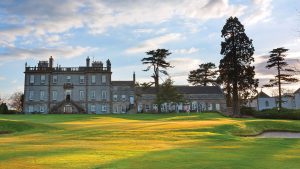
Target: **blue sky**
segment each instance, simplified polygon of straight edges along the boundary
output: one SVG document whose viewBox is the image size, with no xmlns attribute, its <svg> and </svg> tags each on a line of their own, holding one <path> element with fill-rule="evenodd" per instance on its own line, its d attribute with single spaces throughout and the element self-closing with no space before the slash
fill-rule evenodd
<svg viewBox="0 0 300 169">
<path fill-rule="evenodd" d="M 176 84 L 188 84 L 186 80 L 190 70 L 196 69 L 199 64 L 213 61 L 217 66 L 222 57 L 220 54 L 221 30 L 228 17 L 236 15 L 244 25 L 247 34 L 253 41 L 255 52 L 254 56 L 257 73 L 261 85 L 265 84 L 272 75 L 272 71 L 265 69 L 266 56 L 271 49 L 283 46 L 290 49 L 287 59 L 292 64 L 299 67 L 300 49 L 300 0 L 167 0 L 163 1 L 157 0 L 107 0 L 103 1 L 97 0 L 78 1 L 72 0 L 18 0 L 14 1 L 2 0 L 0 4 L 0 97 L 4 98 L 16 91 L 23 91 L 24 77 L 24 66 L 26 61 L 30 66 L 35 66 L 39 60 L 46 60 L 52 55 L 55 60 L 55 65 L 68 66 L 75 66 L 84 65 L 87 56 L 95 60 L 103 61 L 110 59 L 112 63 L 112 80 L 128 80 L 132 78 L 132 74 L 135 70 L 138 82 L 150 81 L 150 73 L 141 71 L 146 67 L 141 64 L 141 59 L 146 56 L 145 52 L 153 49 L 162 48 L 169 49 L 172 53 L 168 59 L 175 68 L 168 70 Z M 285 87 L 292 90 L 298 88 L 299 83 Z M 265 90 L 271 95 L 273 90 Z"/>
</svg>

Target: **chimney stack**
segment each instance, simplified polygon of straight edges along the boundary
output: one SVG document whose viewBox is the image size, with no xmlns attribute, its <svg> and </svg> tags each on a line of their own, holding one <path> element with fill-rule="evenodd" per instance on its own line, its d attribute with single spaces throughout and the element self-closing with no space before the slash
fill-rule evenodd
<svg viewBox="0 0 300 169">
<path fill-rule="evenodd" d="M 107 70 L 110 71 L 111 69 L 111 63 L 109 59 L 106 61 Z"/>
<path fill-rule="evenodd" d="M 86 59 L 86 67 L 90 67 L 90 60 L 89 55 Z"/>
<path fill-rule="evenodd" d="M 54 59 L 53 60 L 52 56 L 50 56 L 49 61 L 49 67 L 52 68 L 53 67 L 53 63 Z"/>
<path fill-rule="evenodd" d="M 136 80 L 136 76 L 134 71 L 133 74 L 133 81 L 135 85 Z"/>
</svg>

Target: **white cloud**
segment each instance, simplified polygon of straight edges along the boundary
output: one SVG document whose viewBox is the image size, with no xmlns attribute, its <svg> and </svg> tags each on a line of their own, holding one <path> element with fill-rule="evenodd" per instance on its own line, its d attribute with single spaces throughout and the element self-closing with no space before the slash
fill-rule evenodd
<svg viewBox="0 0 300 169">
<path fill-rule="evenodd" d="M 80 28 L 84 27 L 88 28 L 90 33 L 95 34 L 102 33 L 111 28 L 127 25 L 134 25 L 146 23 L 158 24 L 169 20 L 173 18 L 194 19 L 201 21 L 205 21 L 222 17 L 227 16 L 242 14 L 246 6 L 230 4 L 228 0 L 205 0 L 201 1 L 195 0 L 175 0 L 169 1 L 151 0 L 131 1 L 127 0 L 121 1 L 100 1 L 96 0 L 86 1 L 78 1 L 68 0 L 64 1 L 56 0 L 46 1 L 33 0 L 12 4 L 2 3 L 0 9 L 6 18 L 2 18 L 2 23 L 10 25 L 0 31 L 0 44 L 5 45 L 15 42 L 16 38 L 22 36 L 39 36 L 51 33 L 51 34 L 66 33 L 72 29 Z"/>
<path fill-rule="evenodd" d="M 151 29 L 136 29 L 132 32 L 137 33 L 151 33 L 155 30 Z"/>
<path fill-rule="evenodd" d="M 254 56 L 255 60 L 255 62 L 254 64 L 256 73 L 255 78 L 258 78 L 259 80 L 259 86 L 261 87 L 269 82 L 270 79 L 273 79 L 277 72 L 275 69 L 268 69 L 265 67 L 269 58 L 269 54 L 267 53 L 263 54 L 257 55 Z M 300 59 L 299 61 L 300 52 L 296 50 L 295 52 L 287 52 L 287 55 L 285 59 L 286 61 L 289 65 L 289 67 L 298 69 L 300 66 Z M 290 84 L 283 85 L 283 88 L 295 90 L 299 88 L 299 81 L 298 83 Z M 271 94 L 271 90 L 275 88 L 266 88 L 263 90 Z M 299 78 L 300 80 L 300 76 L 298 72 L 295 77 Z"/>
<path fill-rule="evenodd" d="M 251 25 L 253 25 L 260 22 L 265 22 L 269 21 L 272 14 L 272 0 L 252 0 L 254 5 L 252 12 L 246 17 L 245 22 L 248 26 Z"/>
<path fill-rule="evenodd" d="M 169 33 L 171 34 L 167 34 L 150 39 L 146 40 L 140 44 L 135 47 L 130 48 L 125 51 L 128 54 L 132 54 L 146 52 L 150 50 L 155 50 L 155 49 L 163 47 L 164 44 L 171 42 L 177 41 L 184 38 L 181 34 L 177 33 Z"/>
<path fill-rule="evenodd" d="M 25 59 L 33 56 L 37 57 L 53 55 L 64 55 L 68 57 L 73 57 L 87 50 L 86 48 L 76 47 L 71 47 L 66 44 L 68 38 L 73 29 L 82 28 L 87 28 L 82 30 L 95 34 L 103 33 L 112 28 L 131 25 L 146 24 L 158 24 L 176 18 L 182 19 L 185 22 L 193 23 L 193 20 L 198 20 L 197 24 L 193 24 L 192 31 L 199 31 L 197 27 L 200 23 L 208 20 L 236 14 L 244 11 L 245 6 L 230 4 L 228 0 L 201 1 L 195 0 L 174 0 L 170 1 L 148 0 L 134 2 L 125 0 L 123 1 L 100 1 L 96 0 L 86 1 L 78 1 L 68 0 L 64 1 L 56 0 L 46 1 L 32 0 L 19 3 L 1 3 L 0 8 L 1 13 L 0 18 L 0 24 L 6 25 L 0 31 L 0 46 L 5 49 L 6 53 L 0 53 L 0 60 L 11 60 L 15 58 Z M 164 44 L 181 39 L 183 35 L 176 33 L 171 33 L 147 40 L 135 47 L 128 49 L 126 52 L 131 54 L 134 53 L 144 52 L 148 50 L 157 48 Z M 156 35 L 160 35 L 167 32 L 167 28 L 149 29 L 139 29 L 135 31 L 138 33 L 150 33 Z M 35 47 L 29 49 L 27 48 L 35 44 Z M 67 46 L 67 47 L 63 49 L 59 46 Z M 189 53 L 194 51 L 185 51 Z"/>
<path fill-rule="evenodd" d="M 187 80 L 189 72 L 192 70 L 196 69 L 202 62 L 198 59 L 190 58 L 176 58 L 174 59 L 168 60 L 173 67 L 174 65 L 174 68 L 168 68 L 167 70 L 172 79 L 174 80 L 176 85 L 179 85 L 188 84 Z M 144 82 L 149 82 L 154 80 L 151 78 L 152 70 L 145 72 L 143 71 L 147 66 L 140 64 L 137 65 L 130 65 L 117 68 L 114 68 L 114 72 L 112 75 L 112 79 L 117 80 L 128 80 L 132 79 L 132 75 L 130 72 L 134 73 L 133 72 L 135 71 L 136 75 L 136 80 L 141 83 Z M 129 72 L 125 76 L 123 72 Z M 167 77 L 162 75 L 162 79 L 166 78 Z"/>
<path fill-rule="evenodd" d="M 133 3 L 130 1 L 123 0 L 125 1 L 117 1 L 105 2 L 95 1 L 87 5 L 90 11 L 88 15 L 92 13 L 94 14 L 84 21 L 91 30 L 92 33 L 102 33 L 110 27 L 116 27 L 124 25 L 134 25 L 144 23 L 149 23 L 156 24 L 164 22 L 176 17 L 176 18 L 191 19 L 195 19 L 201 21 L 206 21 L 210 19 L 214 19 L 221 18 L 225 16 L 237 15 L 241 15 L 244 11 L 246 7 L 241 5 L 231 5 L 228 0 L 205 0 L 201 1 L 197 0 L 174 0 L 166 1 L 152 0 L 136 1 Z M 97 10 L 92 6 L 99 6 Z"/>
<path fill-rule="evenodd" d="M 183 7 L 182 11 L 183 15 L 191 18 L 195 18 L 199 20 L 205 21 L 210 19 L 214 19 L 231 16 L 237 16 L 243 14 L 246 7 L 242 5 L 230 5 L 228 0 L 211 0 L 209 1 L 193 1 L 189 3 L 191 1 L 185 1 L 185 3 L 186 7 Z"/>
<path fill-rule="evenodd" d="M 3 76 L 0 76 L 0 81 L 3 80 L 7 79 Z"/>
<path fill-rule="evenodd" d="M 188 84 L 187 80 L 189 72 L 192 70 L 197 69 L 198 67 L 202 62 L 201 60 L 192 58 L 178 58 L 170 60 L 171 65 L 175 67 L 173 68 L 168 70 L 170 75 L 177 85 Z"/>
<path fill-rule="evenodd" d="M 161 28 L 157 30 L 155 29 L 149 29 L 149 28 L 147 29 L 143 28 L 145 29 L 140 28 L 142 29 L 137 29 L 133 30 L 133 33 L 138 34 L 157 34 L 155 35 L 161 34 L 167 32 L 167 28 Z"/>
<path fill-rule="evenodd" d="M 67 47 L 59 48 L 39 48 L 29 49 L 11 47 L 6 49 L 8 50 L 4 53 L 0 53 L 0 61 L 5 61 L 20 60 L 31 59 L 29 58 L 38 59 L 46 59 L 50 56 L 54 56 L 57 58 L 63 57 L 64 58 L 71 58 L 79 56 L 85 53 L 97 50 L 97 48 L 85 47 L 78 46 L 74 47 L 70 46 L 65 46 Z"/>
<path fill-rule="evenodd" d="M 155 33 L 156 34 L 161 34 L 167 32 L 168 29 L 166 28 L 162 28 L 158 29 Z"/>
<path fill-rule="evenodd" d="M 299 47 L 300 41 L 300 37 L 292 37 L 295 39 L 288 39 L 290 40 L 283 45 L 283 46 L 288 49 L 296 50 L 300 51 L 300 45 Z"/>
<path fill-rule="evenodd" d="M 50 43 L 56 43 L 60 42 L 61 38 L 61 36 L 57 35 L 51 35 L 53 36 L 48 36 L 47 38 L 47 42 Z"/>
<path fill-rule="evenodd" d="M 207 39 L 208 41 L 212 41 L 219 40 L 221 38 L 219 33 L 214 32 L 212 33 L 211 33 L 207 35 Z"/>
<path fill-rule="evenodd" d="M 174 50 L 174 53 L 179 54 L 190 54 L 195 53 L 199 51 L 199 49 L 194 47 L 192 47 L 188 49 L 180 49 Z"/>
</svg>

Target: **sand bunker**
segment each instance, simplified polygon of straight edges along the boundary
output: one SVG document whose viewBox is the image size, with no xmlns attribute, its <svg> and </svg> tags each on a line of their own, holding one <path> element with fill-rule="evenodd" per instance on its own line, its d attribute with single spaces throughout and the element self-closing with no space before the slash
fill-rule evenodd
<svg viewBox="0 0 300 169">
<path fill-rule="evenodd" d="M 254 137 L 263 138 L 300 138 L 300 132 L 296 132 L 282 131 L 266 131 Z"/>
</svg>

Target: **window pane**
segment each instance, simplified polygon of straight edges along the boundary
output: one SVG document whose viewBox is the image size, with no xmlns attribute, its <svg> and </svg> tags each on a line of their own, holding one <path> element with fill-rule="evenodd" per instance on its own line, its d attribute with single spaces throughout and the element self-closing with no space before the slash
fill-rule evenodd
<svg viewBox="0 0 300 169">
<path fill-rule="evenodd" d="M 29 100 L 33 100 L 34 94 L 33 90 L 32 92 L 31 90 L 29 93 Z"/>
<path fill-rule="evenodd" d="M 96 110 L 95 105 L 91 105 L 91 111 L 94 112 L 95 112 L 95 108 Z"/>
<path fill-rule="evenodd" d="M 95 99 L 96 92 L 95 91 L 91 91 L 91 99 Z"/>
<path fill-rule="evenodd" d="M 44 91 L 40 91 L 40 100 L 44 100 L 44 95 L 45 95 Z"/>
<path fill-rule="evenodd" d="M 34 75 L 30 75 L 30 83 L 33 84 L 34 82 Z"/>
<path fill-rule="evenodd" d="M 106 83 L 106 75 L 102 75 L 102 83 Z"/>
<path fill-rule="evenodd" d="M 33 111 L 33 106 L 31 104 L 28 109 L 28 110 L 31 114 L 34 110 Z"/>
<path fill-rule="evenodd" d="M 52 81 L 53 79 L 53 83 L 57 83 L 57 77 L 58 76 L 54 75 Z"/>
<path fill-rule="evenodd" d="M 102 111 L 104 111 L 105 112 L 107 108 L 106 105 L 102 105 Z"/>
<path fill-rule="evenodd" d="M 41 83 L 45 83 L 45 75 L 41 75 Z"/>
<path fill-rule="evenodd" d="M 126 101 L 126 95 L 122 95 L 122 101 Z"/>
<path fill-rule="evenodd" d="M 53 91 L 52 95 L 52 99 L 55 100 L 57 100 L 57 91 Z"/>
<path fill-rule="evenodd" d="M 71 76 L 67 76 L 67 83 L 71 83 Z"/>
<path fill-rule="evenodd" d="M 42 104 L 40 107 L 40 112 L 44 112 L 44 106 Z"/>
<path fill-rule="evenodd" d="M 80 76 L 80 83 L 84 83 L 84 76 Z"/>
<path fill-rule="evenodd" d="M 80 91 L 79 95 L 80 93 L 80 100 L 83 100 L 84 98 L 84 91 Z"/>
<path fill-rule="evenodd" d="M 116 101 L 117 101 L 117 95 L 115 95 L 117 94 L 113 95 L 113 100 Z"/>
<path fill-rule="evenodd" d="M 107 97 L 107 92 L 108 91 L 104 90 L 102 92 L 102 99 L 106 99 Z"/>
<path fill-rule="evenodd" d="M 96 83 L 96 76 L 94 75 L 92 75 L 92 83 Z"/>
</svg>

